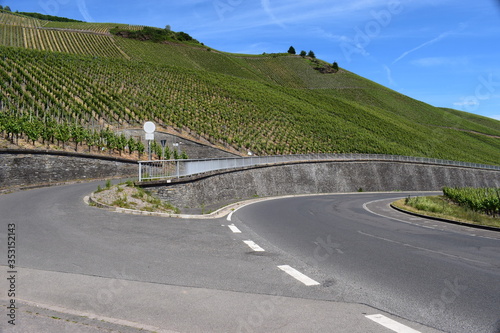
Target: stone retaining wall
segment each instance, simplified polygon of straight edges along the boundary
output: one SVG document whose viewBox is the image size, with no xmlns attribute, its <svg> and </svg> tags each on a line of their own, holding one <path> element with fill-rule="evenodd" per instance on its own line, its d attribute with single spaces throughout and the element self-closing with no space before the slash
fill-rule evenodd
<svg viewBox="0 0 500 333">
<path fill-rule="evenodd" d="M 137 162 L 124 159 L 95 155 L 80 154 L 68 152 L 29 150 L 0 150 L 0 188 L 4 188 L 21 186 L 29 186 L 78 180 L 133 176 L 137 178 L 138 166 Z"/>
<path fill-rule="evenodd" d="M 228 203 L 247 198 L 297 194 L 352 192 L 360 190 L 367 191 L 424 191 L 441 190 L 443 186 L 500 187 L 500 171 L 407 162 L 379 161 L 321 161 L 322 162 L 287 163 L 268 166 L 258 166 L 229 171 L 213 172 L 178 180 L 174 179 L 170 183 L 162 182 L 141 183 L 145 187 L 163 200 L 168 201 L 183 211 L 198 212 L 202 207 L 214 209 Z"/>
</svg>

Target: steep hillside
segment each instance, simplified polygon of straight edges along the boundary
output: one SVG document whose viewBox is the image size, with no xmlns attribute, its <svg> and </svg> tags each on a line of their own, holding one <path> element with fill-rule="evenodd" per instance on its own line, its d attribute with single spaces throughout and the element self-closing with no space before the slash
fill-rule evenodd
<svg viewBox="0 0 500 333">
<path fill-rule="evenodd" d="M 0 108 L 5 117 L 0 117 L 0 129 L 6 134 L 5 119 L 22 118 L 28 123 L 36 120 L 46 127 L 49 119 L 61 123 L 79 124 L 89 132 L 101 131 L 109 125 L 113 128 L 138 127 L 144 120 L 153 120 L 165 128 L 171 127 L 216 144 L 230 146 L 243 152 L 250 150 L 258 154 L 277 154 L 319 152 L 359 152 L 422 156 L 494 164 L 500 164 L 500 122 L 454 110 L 437 108 L 415 100 L 342 69 L 334 74 L 322 74 L 312 68 L 311 59 L 281 54 L 257 56 L 227 54 L 198 44 L 180 43 L 156 43 L 118 37 L 108 32 L 118 25 L 71 22 L 50 22 L 0 12 L 0 55 Z M 142 29 L 120 24 L 122 29 Z"/>
</svg>

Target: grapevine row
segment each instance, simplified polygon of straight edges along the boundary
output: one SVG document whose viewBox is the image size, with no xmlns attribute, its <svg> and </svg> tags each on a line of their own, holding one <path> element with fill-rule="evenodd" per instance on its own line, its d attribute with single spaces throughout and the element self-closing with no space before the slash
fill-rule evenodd
<svg viewBox="0 0 500 333">
<path fill-rule="evenodd" d="M 39 27 L 43 26 L 46 22 L 34 18 L 17 15 L 13 13 L 0 12 L 0 24 L 3 25 L 8 25 L 26 27 Z"/>
<path fill-rule="evenodd" d="M 244 151 L 249 150 L 258 154 L 276 154 L 322 152 L 355 152 L 412 155 L 486 163 L 494 163 L 499 160 L 499 146 L 493 138 L 485 138 L 469 133 L 454 133 L 451 129 L 435 131 L 377 106 L 371 108 L 346 98 L 344 91 L 298 89 L 264 80 L 250 80 L 251 70 L 245 79 L 232 75 L 217 73 L 217 54 L 204 50 L 211 55 L 203 64 L 202 56 L 189 58 L 200 66 L 214 65 L 213 71 L 188 69 L 178 66 L 101 57 L 92 57 L 0 47 L 0 110 L 14 110 L 40 118 L 45 115 L 59 123 L 82 124 L 91 131 L 108 126 L 112 129 L 136 127 L 146 120 L 151 120 L 166 128 L 171 127 L 208 140 L 215 144 L 227 144 Z M 279 69 L 278 61 L 270 59 L 267 68 L 282 72 L 281 79 L 286 81 L 286 69 Z M 223 63 L 243 64 L 262 60 L 227 59 Z M 463 142 L 472 143 L 468 147 Z M 357 90 L 345 88 L 350 92 Z"/>
<path fill-rule="evenodd" d="M 67 144 L 71 142 L 75 144 L 75 151 L 78 151 L 78 145 L 87 145 L 89 153 L 94 148 L 101 150 L 105 148 L 111 152 L 116 150 L 121 154 L 127 150 L 129 154 L 136 152 L 140 155 L 144 153 L 145 148 L 142 142 L 131 137 L 127 138 L 124 134 L 118 135 L 113 132 L 108 128 L 98 130 L 91 130 L 79 124 L 59 123 L 48 117 L 39 118 L 32 114 L 19 115 L 12 111 L 0 113 L 0 132 L 9 140 L 13 142 L 18 142 L 20 138 L 28 139 L 33 145 L 40 140 L 43 145 L 55 144 L 55 142 L 64 149 Z"/>
<path fill-rule="evenodd" d="M 143 26 L 131 25 L 124 24 L 104 23 L 98 23 L 76 22 L 49 22 L 43 26 L 50 28 L 64 29 L 73 30 L 80 30 L 84 32 L 92 32 L 102 34 L 109 34 L 109 30 L 118 26 L 124 29 L 131 30 L 139 30 L 143 28 Z"/>
<path fill-rule="evenodd" d="M 493 216 L 500 216 L 500 188 L 456 188 L 444 187 L 443 192 L 446 197 L 460 205 L 468 208 L 474 211 L 481 212 Z"/>
<path fill-rule="evenodd" d="M 0 45 L 10 46 L 15 47 L 25 47 L 23 33 L 23 29 L 21 26 L 7 25 L 0 24 Z"/>
<path fill-rule="evenodd" d="M 27 48 L 50 51 L 62 52 L 76 54 L 100 56 L 100 57 L 123 58 L 123 54 L 115 43 L 113 37 L 104 35 L 63 31 L 59 30 L 23 28 L 24 43 Z"/>
</svg>

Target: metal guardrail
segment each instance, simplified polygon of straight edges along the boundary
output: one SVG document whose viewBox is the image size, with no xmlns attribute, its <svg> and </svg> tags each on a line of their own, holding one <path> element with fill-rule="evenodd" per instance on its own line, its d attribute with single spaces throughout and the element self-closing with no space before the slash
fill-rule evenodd
<svg viewBox="0 0 500 333">
<path fill-rule="evenodd" d="M 500 171 L 500 166 L 478 164 L 474 163 L 453 161 L 429 158 L 392 155 L 366 154 L 308 154 L 306 155 L 284 155 L 252 157 L 243 157 L 212 159 L 163 160 L 147 161 L 139 161 L 139 181 L 178 178 L 207 172 L 211 171 L 233 169 L 252 166 L 270 164 L 291 162 L 324 161 L 355 161 L 360 160 L 409 162 L 440 165 L 447 166 L 456 166 Z"/>
</svg>

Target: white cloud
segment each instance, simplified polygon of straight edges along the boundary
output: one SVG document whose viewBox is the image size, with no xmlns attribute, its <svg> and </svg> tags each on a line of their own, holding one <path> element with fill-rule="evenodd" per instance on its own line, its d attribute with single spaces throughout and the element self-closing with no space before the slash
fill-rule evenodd
<svg viewBox="0 0 500 333">
<path fill-rule="evenodd" d="M 375 9 L 384 8 L 388 6 L 387 0 L 362 0 L 352 1 L 344 0 L 336 1 L 334 6 L 330 0 L 311 0 L 307 1 L 297 0 L 284 1 L 266 0 L 262 0 L 258 2 L 251 2 L 247 0 L 234 1 L 235 5 L 231 5 L 232 2 L 223 1 L 225 7 L 220 7 L 218 11 L 221 19 L 219 23 L 223 23 L 220 28 L 233 29 L 249 29 L 277 24 L 282 27 L 293 25 L 325 22 L 332 23 L 340 27 L 350 27 L 360 20 L 368 19 L 373 19 L 370 15 L 370 11 Z M 214 4 L 218 4 L 222 1 L 215 1 Z"/>
<path fill-rule="evenodd" d="M 480 104 L 478 100 L 475 98 L 470 99 L 472 98 L 461 97 L 459 102 L 454 102 L 453 105 L 460 107 L 467 106 L 465 107 L 476 106 Z"/>
<path fill-rule="evenodd" d="M 394 86 L 397 85 L 394 80 L 392 76 L 392 72 L 390 68 L 386 65 L 383 65 L 384 68 L 386 72 L 390 85 Z"/>
<path fill-rule="evenodd" d="M 274 44 L 266 43 L 253 43 L 255 44 L 245 45 L 243 48 L 233 51 L 234 53 L 243 54 L 260 54 L 264 52 L 268 52 L 270 53 L 274 52 L 276 48 Z"/>
<path fill-rule="evenodd" d="M 311 31 L 314 35 L 331 40 L 335 42 L 343 42 L 348 41 L 351 39 L 350 38 L 344 35 L 342 35 L 331 33 L 327 31 L 320 27 L 314 27 Z"/>
<path fill-rule="evenodd" d="M 94 22 L 94 20 L 90 14 L 89 13 L 85 0 L 77 0 L 78 8 L 85 21 L 90 22 Z"/>
<path fill-rule="evenodd" d="M 408 55 L 420 49 L 435 43 L 444 39 L 451 35 L 455 34 L 467 28 L 467 24 L 463 23 L 461 23 L 458 29 L 447 31 L 432 39 L 426 42 L 425 42 L 414 48 L 401 54 L 397 59 L 393 61 L 393 64 L 396 63 L 401 60 Z"/>
<path fill-rule="evenodd" d="M 274 23 L 284 28 L 285 28 L 285 26 L 275 15 L 270 3 L 270 0 L 261 0 L 261 3 L 262 7 L 264 10 Z"/>
<path fill-rule="evenodd" d="M 468 59 L 464 57 L 425 57 L 427 58 L 422 58 L 411 61 L 411 64 L 422 67 L 446 66 L 464 66 L 468 64 Z"/>
</svg>

